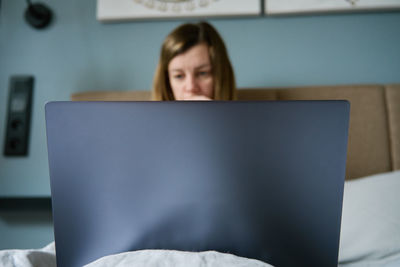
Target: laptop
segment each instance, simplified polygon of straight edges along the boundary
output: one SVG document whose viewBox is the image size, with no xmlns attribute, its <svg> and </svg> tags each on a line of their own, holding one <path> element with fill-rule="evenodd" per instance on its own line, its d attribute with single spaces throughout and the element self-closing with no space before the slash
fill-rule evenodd
<svg viewBox="0 0 400 267">
<path fill-rule="evenodd" d="M 212 250 L 260 260 L 276 266 L 337 266 L 350 108 L 348 101 L 325 101 L 179 102 L 50 102 L 46 104 L 46 122 L 57 266 L 62 267 L 82 266 L 102 257 L 123 252 L 147 249 L 162 249 L 192 251 L 205 251 Z"/>
</svg>

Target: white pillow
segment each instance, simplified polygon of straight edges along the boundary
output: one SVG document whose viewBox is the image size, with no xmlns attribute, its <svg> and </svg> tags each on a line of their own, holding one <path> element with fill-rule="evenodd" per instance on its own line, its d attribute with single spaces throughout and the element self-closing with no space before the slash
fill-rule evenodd
<svg viewBox="0 0 400 267">
<path fill-rule="evenodd" d="M 400 170 L 395 172 L 385 173 L 345 182 L 341 234 L 339 254 L 339 266 L 400 266 Z"/>
<path fill-rule="evenodd" d="M 141 251 L 126 252 L 101 258 L 85 266 L 86 267 L 106 267 L 110 266 L 117 267 L 133 267 L 137 266 L 144 267 L 157 267 L 161 266 L 166 267 L 184 267 L 188 266 L 195 267 L 221 267 L 225 266 L 234 267 L 270 267 L 270 265 L 257 260 L 249 259 L 229 254 L 214 251 L 198 252 L 188 252 L 169 250 L 139 250 Z"/>
<path fill-rule="evenodd" d="M 45 247 L 40 249 L 18 249 L 4 250 L 0 250 L 0 266 L 3 267 L 38 267 L 36 266 L 45 267 L 56 267 L 55 245 L 53 241 Z"/>
</svg>

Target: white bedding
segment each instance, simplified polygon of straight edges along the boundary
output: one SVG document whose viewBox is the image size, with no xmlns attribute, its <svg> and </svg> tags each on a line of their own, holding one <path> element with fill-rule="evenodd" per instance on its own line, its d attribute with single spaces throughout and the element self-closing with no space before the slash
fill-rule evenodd
<svg viewBox="0 0 400 267">
<path fill-rule="evenodd" d="M 400 171 L 386 173 L 346 182 L 345 186 L 340 247 L 339 252 L 339 267 L 359 267 L 363 266 L 378 267 L 389 267 L 400 266 Z M 92 267 L 115 266 L 119 267 L 132 266 L 142 266 L 146 267 L 159 266 L 200 266 L 204 267 L 219 266 L 250 266 L 272 266 L 256 260 L 243 258 L 228 254 L 211 251 L 195 253 L 191 252 L 160 250 L 144 250 L 107 256 L 89 264 L 85 267 Z M 0 251 L 0 266 L 5 267 L 56 267 L 54 242 L 42 249 L 24 250 L 6 250 Z"/>
<path fill-rule="evenodd" d="M 0 250 L 0 266 L 3 267 L 56 267 L 56 262 L 54 241 L 45 247 L 40 249 L 12 250 Z"/>
<path fill-rule="evenodd" d="M 129 252 L 108 256 L 100 259 L 85 266 L 86 267 L 105 267 L 109 266 L 120 267 L 141 266 L 148 267 L 157 267 L 161 266 L 170 267 L 184 267 L 188 266 L 209 267 L 230 266 L 235 267 L 267 267 L 271 265 L 256 260 L 244 258 L 229 254 L 216 252 L 217 251 L 195 252 L 189 252 L 165 250 L 143 250 L 141 251 Z"/>
<path fill-rule="evenodd" d="M 270 267 L 271 265 L 256 260 L 244 258 L 229 254 L 213 251 L 197 252 L 199 253 L 168 250 L 143 250 L 139 251 L 128 252 L 107 256 L 97 260 L 85 266 L 86 267 L 140 267 L 184 267 L 188 266 L 195 267 L 217 267 L 221 266 L 244 267 Z M 54 242 L 44 248 L 33 250 L 6 250 L 0 251 L 0 267 L 56 267 Z"/>
<path fill-rule="evenodd" d="M 400 171 L 385 173 L 351 181 L 345 183 L 344 197 L 342 217 L 341 236 L 339 255 L 339 266 L 345 267 L 378 266 L 400 266 Z"/>
</svg>

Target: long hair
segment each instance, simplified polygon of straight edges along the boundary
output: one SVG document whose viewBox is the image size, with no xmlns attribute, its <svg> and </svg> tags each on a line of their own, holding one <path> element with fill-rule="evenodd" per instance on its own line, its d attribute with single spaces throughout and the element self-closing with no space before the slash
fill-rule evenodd
<svg viewBox="0 0 400 267">
<path fill-rule="evenodd" d="M 164 41 L 161 48 L 160 58 L 156 69 L 153 81 L 153 100 L 165 101 L 175 100 L 169 79 L 168 70 L 168 66 L 171 60 L 176 56 L 185 52 L 197 44 L 206 43 L 209 49 L 209 54 L 212 67 L 212 72 L 214 80 L 214 91 L 213 100 L 234 100 L 236 97 L 236 89 L 234 73 L 228 55 L 225 45 L 221 37 L 215 29 L 215 28 L 206 22 L 200 22 L 196 24 L 187 23 L 180 26 L 171 32 Z"/>
</svg>

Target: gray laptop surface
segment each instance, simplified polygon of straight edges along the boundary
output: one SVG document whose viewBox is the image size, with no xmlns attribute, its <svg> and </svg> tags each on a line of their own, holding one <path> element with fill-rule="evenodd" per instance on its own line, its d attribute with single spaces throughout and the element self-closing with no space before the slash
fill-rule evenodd
<svg viewBox="0 0 400 267">
<path fill-rule="evenodd" d="M 146 249 L 166 249 L 192 251 L 214 250 L 261 260 L 276 266 L 337 266 L 348 129 L 349 105 L 347 101 L 211 102 L 51 102 L 46 105 L 47 136 L 57 263 L 59 267 L 81 266 L 104 256 L 127 251 Z"/>
</svg>

